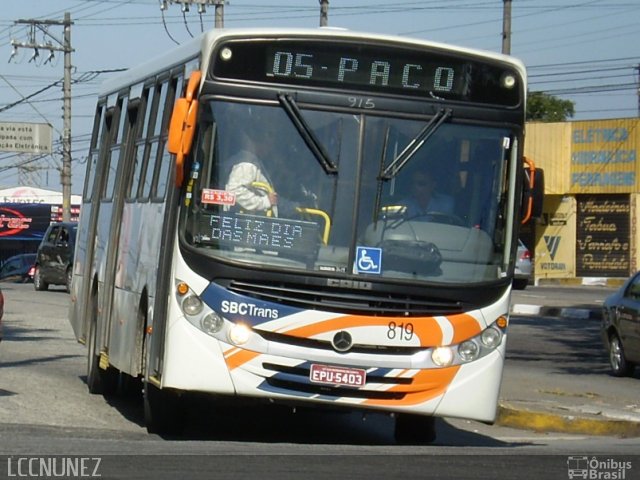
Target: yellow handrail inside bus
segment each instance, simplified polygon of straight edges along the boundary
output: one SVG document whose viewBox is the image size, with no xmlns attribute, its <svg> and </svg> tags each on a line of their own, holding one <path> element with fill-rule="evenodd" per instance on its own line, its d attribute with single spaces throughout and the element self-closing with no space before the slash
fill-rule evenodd
<svg viewBox="0 0 640 480">
<path fill-rule="evenodd" d="M 330 218 L 327 213 L 321 210 L 312 208 L 302 207 L 297 207 L 296 210 L 302 213 L 319 216 L 323 219 L 324 223 L 324 229 L 322 239 L 324 245 L 327 245 L 330 232 L 331 222 Z"/>
<path fill-rule="evenodd" d="M 325 212 L 321 210 L 313 208 L 303 207 L 296 207 L 296 210 L 301 213 L 321 217 L 324 223 L 324 227 L 322 239 L 324 244 L 327 245 L 330 232 L 331 222 L 329 215 Z M 268 193 L 273 193 L 273 189 L 268 183 L 255 181 L 251 183 L 251 187 L 259 189 L 264 191 Z M 272 212 L 270 208 L 267 212 L 267 216 L 272 216 Z"/>
<path fill-rule="evenodd" d="M 397 217 L 406 213 L 407 207 L 406 205 L 388 205 L 381 208 L 381 214 L 385 217 Z"/>
</svg>

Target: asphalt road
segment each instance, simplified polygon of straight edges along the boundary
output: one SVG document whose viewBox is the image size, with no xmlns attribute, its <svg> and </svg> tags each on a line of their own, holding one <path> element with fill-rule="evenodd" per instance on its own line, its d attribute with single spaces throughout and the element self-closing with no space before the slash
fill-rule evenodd
<svg viewBox="0 0 640 480">
<path fill-rule="evenodd" d="M 640 440 L 533 432 L 458 420 L 439 420 L 439 439 L 433 446 L 396 445 L 393 439 L 393 420 L 386 415 L 366 416 L 269 407 L 244 408 L 229 406 L 212 410 L 211 403 L 202 398 L 191 397 L 188 427 L 183 438 L 167 438 L 146 434 L 139 397 L 110 399 L 88 394 L 85 382 L 86 354 L 84 347 L 76 343 L 66 317 L 69 297 L 62 289 L 35 293 L 31 285 L 2 284 L 6 299 L 5 339 L 0 345 L 0 475 L 18 474 L 16 459 L 51 455 L 97 457 L 104 459 L 101 471 L 103 478 L 328 478 L 513 478 L 516 471 L 518 479 L 567 478 L 567 460 L 577 454 L 634 461 L 635 469 L 625 473 L 627 479 L 640 472 L 640 459 L 631 456 L 640 451 Z M 541 339 L 539 344 L 531 341 L 531 333 L 524 329 L 520 341 L 515 327 L 508 350 L 518 368 L 532 373 L 531 379 L 543 375 L 559 354 L 563 362 L 575 362 L 574 369 L 585 361 L 573 360 L 573 354 L 587 355 L 588 347 L 569 352 L 560 345 Z M 522 326 L 536 327 L 533 321 L 522 318 Z M 529 295 L 536 294 L 536 289 L 525 290 Z"/>
</svg>

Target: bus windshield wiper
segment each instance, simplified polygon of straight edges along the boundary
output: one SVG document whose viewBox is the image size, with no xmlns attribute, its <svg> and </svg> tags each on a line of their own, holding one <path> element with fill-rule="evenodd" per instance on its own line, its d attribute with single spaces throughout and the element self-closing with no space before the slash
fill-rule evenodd
<svg viewBox="0 0 640 480">
<path fill-rule="evenodd" d="M 394 178 L 413 156 L 436 131 L 452 114 L 452 109 L 441 109 L 433 116 L 429 122 L 388 166 L 384 170 L 380 176 L 380 180 L 386 181 Z"/>
<path fill-rule="evenodd" d="M 296 104 L 294 99 L 289 95 L 281 93 L 277 95 L 278 100 L 303 139 L 324 170 L 326 174 L 337 174 L 338 168 L 329 156 L 322 144 L 315 135 L 305 120 L 300 110 Z"/>
</svg>

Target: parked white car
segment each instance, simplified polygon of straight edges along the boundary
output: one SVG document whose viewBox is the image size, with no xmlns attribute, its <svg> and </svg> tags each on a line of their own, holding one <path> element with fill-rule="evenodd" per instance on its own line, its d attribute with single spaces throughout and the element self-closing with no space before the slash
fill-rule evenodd
<svg viewBox="0 0 640 480">
<path fill-rule="evenodd" d="M 529 282 L 532 271 L 531 253 L 521 240 L 519 240 L 516 259 L 515 270 L 515 274 L 513 284 L 514 289 L 522 290 L 525 289 Z"/>
</svg>

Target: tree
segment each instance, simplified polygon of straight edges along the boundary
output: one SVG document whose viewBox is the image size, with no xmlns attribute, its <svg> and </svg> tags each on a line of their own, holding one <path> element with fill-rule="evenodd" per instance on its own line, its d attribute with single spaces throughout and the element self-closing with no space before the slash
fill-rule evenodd
<svg viewBox="0 0 640 480">
<path fill-rule="evenodd" d="M 527 100 L 526 121 L 555 122 L 561 122 L 573 117 L 575 113 L 574 106 L 574 102 L 569 100 L 564 100 L 543 92 L 529 92 Z"/>
</svg>

